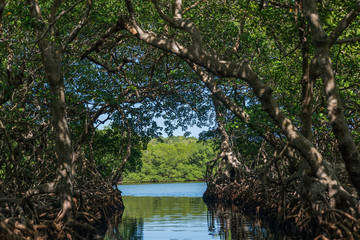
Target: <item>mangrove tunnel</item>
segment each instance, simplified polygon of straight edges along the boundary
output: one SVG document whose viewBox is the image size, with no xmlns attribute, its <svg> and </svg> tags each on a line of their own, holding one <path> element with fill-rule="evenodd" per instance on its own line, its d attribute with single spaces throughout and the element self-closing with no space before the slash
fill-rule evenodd
<svg viewBox="0 0 360 240">
<path fill-rule="evenodd" d="M 359 1 L 318 0 L 171 0 L 136 1 L 132 0 L 31 0 L 20 1 L 0 0 L 0 239 L 102 239 L 113 215 L 120 215 L 125 207 L 117 184 L 127 180 L 137 182 L 205 180 L 207 184 L 204 201 L 232 204 L 258 215 L 284 229 L 315 239 L 360 239 L 360 72 Z M 145 153 L 157 144 L 160 155 L 165 132 L 170 137 L 178 127 L 185 131 L 192 125 L 205 128 L 196 140 L 184 138 L 189 149 L 197 149 L 185 163 L 158 161 Z M 156 175 L 158 169 L 168 169 L 168 175 Z M 141 174 L 146 168 L 158 177 Z M 180 157 L 185 150 L 174 155 Z"/>
</svg>

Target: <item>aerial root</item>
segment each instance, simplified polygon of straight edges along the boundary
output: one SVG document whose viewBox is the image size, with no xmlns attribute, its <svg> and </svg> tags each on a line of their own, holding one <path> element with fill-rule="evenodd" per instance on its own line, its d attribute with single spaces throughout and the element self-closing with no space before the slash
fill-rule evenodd
<svg viewBox="0 0 360 240">
<path fill-rule="evenodd" d="M 60 210 L 59 197 L 53 193 L 39 193 L 27 195 L 24 202 L 24 196 L 17 198 L 14 196 L 8 197 L 5 202 L 4 198 L 0 199 L 0 239 L 54 239 L 58 238 L 77 239 L 93 239 L 104 234 L 107 228 L 107 222 L 113 213 L 120 211 L 121 212 L 123 208 L 123 203 L 121 197 L 120 192 L 108 186 L 102 186 L 97 182 L 92 184 L 88 182 L 86 186 L 79 189 L 80 193 L 75 197 L 74 216 L 72 220 L 59 224 L 55 223 L 55 219 Z"/>
<path fill-rule="evenodd" d="M 262 186 L 263 182 L 255 177 L 251 176 L 235 183 L 231 183 L 225 184 L 225 179 L 223 184 L 217 184 L 210 185 L 204 195 L 204 201 L 229 202 L 234 202 L 251 215 L 263 218 L 272 222 L 276 220 L 278 226 L 282 226 L 287 229 L 292 229 L 303 233 L 307 235 L 311 235 L 316 239 L 360 239 L 360 220 L 348 212 L 335 208 L 331 208 L 328 200 L 324 194 L 316 195 L 316 201 L 310 202 L 304 200 L 300 194 L 296 192 L 296 187 L 288 186 L 286 193 L 278 184 L 269 185 L 267 189 Z M 263 191 L 267 191 L 266 195 Z"/>
<path fill-rule="evenodd" d="M 330 239 L 323 235 L 320 235 L 318 236 L 313 240 L 330 240 Z"/>
</svg>

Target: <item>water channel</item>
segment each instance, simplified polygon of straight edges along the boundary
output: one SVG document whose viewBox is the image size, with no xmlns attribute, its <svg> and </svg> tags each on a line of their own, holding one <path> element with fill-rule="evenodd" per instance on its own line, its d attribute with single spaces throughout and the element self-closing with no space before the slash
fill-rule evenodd
<svg viewBox="0 0 360 240">
<path fill-rule="evenodd" d="M 273 233 L 259 220 L 249 219 L 234 207 L 219 205 L 207 205 L 202 201 L 202 196 L 206 188 L 206 183 L 168 183 L 164 184 L 149 184 L 127 185 L 119 185 L 119 188 L 122 192 L 125 208 L 123 215 L 120 221 L 109 228 L 105 239 L 138 240 L 231 240 L 256 239 L 292 239 L 278 233 Z"/>
</svg>

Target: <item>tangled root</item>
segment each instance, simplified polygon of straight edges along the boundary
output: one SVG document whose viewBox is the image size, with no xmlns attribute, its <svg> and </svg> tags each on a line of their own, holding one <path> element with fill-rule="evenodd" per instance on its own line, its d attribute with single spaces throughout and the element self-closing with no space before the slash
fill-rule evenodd
<svg viewBox="0 0 360 240">
<path fill-rule="evenodd" d="M 102 239 L 107 228 L 107 222 L 113 213 L 122 211 L 124 207 L 121 196 L 119 191 L 112 188 L 108 185 L 103 184 L 95 182 L 88 182 L 80 188 L 76 189 L 76 193 L 73 199 L 73 219 L 67 221 L 63 224 L 56 223 L 55 219 L 60 210 L 59 197 L 54 193 L 44 193 L 32 196 L 29 198 L 22 197 L 18 198 L 10 194 L 0 199 L 0 239 L 59 239 L 63 238 L 72 239 Z"/>
<path fill-rule="evenodd" d="M 203 198 L 205 202 L 224 202 L 233 203 L 242 208 L 246 214 L 254 215 L 270 222 L 276 227 L 288 232 L 302 234 L 318 239 L 360 239 L 360 219 L 354 216 L 359 216 L 359 213 L 351 214 L 342 210 L 330 207 L 325 197 L 318 197 L 315 202 L 309 202 L 303 199 L 301 195 L 296 191 L 296 188 L 287 188 L 286 190 L 280 186 L 275 184 L 264 187 L 263 182 L 255 177 L 251 176 L 236 182 L 230 182 L 226 184 L 209 184 Z"/>
</svg>

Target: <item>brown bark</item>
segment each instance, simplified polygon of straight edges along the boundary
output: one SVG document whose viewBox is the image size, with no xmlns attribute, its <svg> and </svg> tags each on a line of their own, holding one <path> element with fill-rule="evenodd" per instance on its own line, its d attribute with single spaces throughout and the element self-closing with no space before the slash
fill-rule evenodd
<svg viewBox="0 0 360 240">
<path fill-rule="evenodd" d="M 300 1 L 296 1 L 296 11 L 295 16 L 298 27 L 299 38 L 301 46 L 302 58 L 302 77 L 301 81 L 302 91 L 301 108 L 300 117 L 301 123 L 300 132 L 312 143 L 312 115 L 313 109 L 312 105 L 313 95 L 313 89 L 314 79 L 313 74 L 310 74 L 309 57 L 309 45 L 308 40 L 306 34 L 306 29 L 307 27 L 305 21 L 304 23 L 303 15 L 299 15 L 302 13 L 302 5 Z"/>
<path fill-rule="evenodd" d="M 336 138 L 339 144 L 339 148 L 351 181 L 360 194 L 360 156 L 359 151 L 352 137 L 345 119 L 343 109 L 341 102 L 330 56 L 330 47 L 355 18 L 358 14 L 360 10 L 360 4 L 358 1 L 353 11 L 346 15 L 343 19 L 329 36 L 325 32 L 322 26 L 315 1 L 309 0 L 304 0 L 303 2 L 307 16 L 309 20 L 313 43 L 316 50 L 316 54 L 313 60 L 316 64 L 317 69 L 323 82 L 327 103 L 328 117 Z"/>
<path fill-rule="evenodd" d="M 189 64 L 198 75 L 201 80 L 214 96 L 220 101 L 234 114 L 241 120 L 245 123 L 275 149 L 278 151 L 285 149 L 284 155 L 289 159 L 293 169 L 295 169 L 297 164 L 297 158 L 294 153 L 291 149 L 287 147 L 277 138 L 272 133 L 268 132 L 264 134 L 261 130 L 262 126 L 255 121 L 251 121 L 250 117 L 247 112 L 236 103 L 222 91 L 220 87 L 218 87 L 215 81 L 209 72 L 203 69 L 199 66 L 195 64 L 188 62 Z"/>
<path fill-rule="evenodd" d="M 131 155 L 132 143 L 132 130 L 130 124 L 121 108 L 118 108 L 118 109 L 121 114 L 126 126 L 127 130 L 127 146 L 125 155 L 122 161 L 117 168 L 113 173 L 110 178 L 110 181 L 111 185 L 116 187 L 117 189 L 117 185 L 120 180 L 126 164 L 129 159 Z"/>
<path fill-rule="evenodd" d="M 51 112 L 51 118 L 55 141 L 56 146 L 55 150 L 57 157 L 58 176 L 55 180 L 57 188 L 57 192 L 60 196 L 61 209 L 55 221 L 61 225 L 72 218 L 73 198 L 73 188 L 75 172 L 75 157 L 70 135 L 66 111 L 65 88 L 64 79 L 62 73 L 62 59 L 64 48 L 76 38 L 88 19 L 92 4 L 91 0 L 86 0 L 86 7 L 83 15 L 77 24 L 73 29 L 61 43 L 57 43 L 50 38 L 58 38 L 56 32 L 55 26 L 58 19 L 82 2 L 78 1 L 66 10 L 58 14 L 58 9 L 63 2 L 60 0 L 53 0 L 47 21 L 45 21 L 42 15 L 41 9 L 38 2 L 34 0 L 27 0 L 31 16 L 37 20 L 37 24 L 34 25 L 41 58 L 44 69 L 46 79 L 50 87 L 51 99 L 50 98 Z"/>
<path fill-rule="evenodd" d="M 5 7 L 7 3 L 8 2 L 4 0 L 0 0 L 0 35 L 3 31 L 3 24 L 2 26 L 3 20 L 3 15 L 5 8 Z"/>
<path fill-rule="evenodd" d="M 46 76 L 48 82 L 50 87 L 50 92 L 52 95 L 51 103 L 52 121 L 56 146 L 56 152 L 58 160 L 58 183 L 57 188 L 60 195 L 60 199 L 62 207 L 57 220 L 61 220 L 66 216 L 70 216 L 69 213 L 72 207 L 73 186 L 75 173 L 73 166 L 73 152 L 66 114 L 65 90 L 63 77 L 61 71 L 61 61 L 62 53 L 60 48 L 54 44 L 50 43 L 45 40 L 40 40 L 39 46 Z"/>
<path fill-rule="evenodd" d="M 44 68 L 45 76 L 50 88 L 51 98 L 50 102 L 51 108 L 51 119 L 55 141 L 55 150 L 58 162 L 58 175 L 55 181 L 58 193 L 60 196 L 61 209 L 56 220 L 59 223 L 68 220 L 72 218 L 71 210 L 73 205 L 72 200 L 73 192 L 74 174 L 72 165 L 73 163 L 73 152 L 66 114 L 65 87 L 62 72 L 62 48 L 48 38 L 55 32 L 54 25 L 47 27 L 44 23 L 40 8 L 36 1 L 29 0 L 30 10 L 32 16 L 40 22 L 35 29 L 38 39 L 38 44 L 40 51 L 41 60 Z M 60 3 L 59 1 L 54 1 L 49 18 L 50 22 L 54 21 L 57 7 L 58 7 Z"/>
<path fill-rule="evenodd" d="M 338 180 L 330 165 L 326 162 L 324 160 L 322 156 L 307 138 L 304 137 L 291 123 L 290 119 L 286 118 L 285 114 L 279 110 L 271 94 L 262 96 L 262 103 L 264 108 L 274 120 L 280 122 L 278 125 L 288 136 L 291 145 L 302 153 L 308 164 L 311 166 L 312 174 L 316 175 L 324 185 L 328 186 L 331 196 L 339 194 L 346 199 L 351 202 L 353 201 L 347 192 L 345 192 Z M 238 106 L 225 95 L 216 85 L 206 71 L 201 71 L 196 65 L 192 65 L 198 73 L 202 80 L 213 94 L 218 98 L 235 114 L 246 123 L 247 123 L 255 129 L 257 128 L 249 122 L 249 116 Z M 275 143 L 274 139 L 267 135 L 266 138 L 270 143 Z M 301 167 L 305 169 L 305 165 Z M 261 96 L 259 93 L 259 100 Z M 333 181 L 332 185 L 329 184 Z M 257 91 L 261 92 L 261 89 Z"/>
<path fill-rule="evenodd" d="M 342 200 L 353 202 L 353 198 L 344 190 L 337 178 L 330 165 L 325 161 L 320 153 L 308 139 L 302 135 L 280 108 L 273 97 L 271 88 L 264 83 L 260 79 L 250 66 L 249 62 L 245 59 L 238 62 L 232 62 L 224 60 L 213 54 L 210 54 L 202 49 L 201 38 L 200 33 L 194 24 L 188 24 L 189 19 L 183 20 L 182 18 L 170 19 L 160 14 L 165 20 L 176 27 L 188 32 L 192 40 L 189 48 L 174 39 L 159 35 L 155 33 L 142 29 L 136 22 L 134 10 L 131 4 L 131 0 L 126 0 L 130 17 L 121 16 L 122 26 L 137 38 L 152 46 L 172 53 L 180 57 L 205 68 L 210 72 L 221 77 L 233 77 L 242 79 L 248 83 L 261 103 L 263 108 L 269 115 L 286 136 L 291 146 L 298 150 L 306 160 L 310 166 L 313 174 L 317 176 L 320 181 L 328 190 L 331 199 L 336 195 L 341 196 Z M 161 8 L 157 7 L 158 11 Z"/>
<path fill-rule="evenodd" d="M 222 103 L 214 96 L 213 102 L 215 109 L 216 114 L 216 118 L 221 136 L 221 140 L 220 159 L 221 159 L 219 163 L 218 172 L 221 173 L 220 179 L 225 178 L 231 182 L 237 182 L 240 173 L 243 169 L 241 167 L 242 165 L 238 159 L 231 144 L 229 135 L 226 130 L 223 122 L 224 116 L 220 108 Z"/>
</svg>

